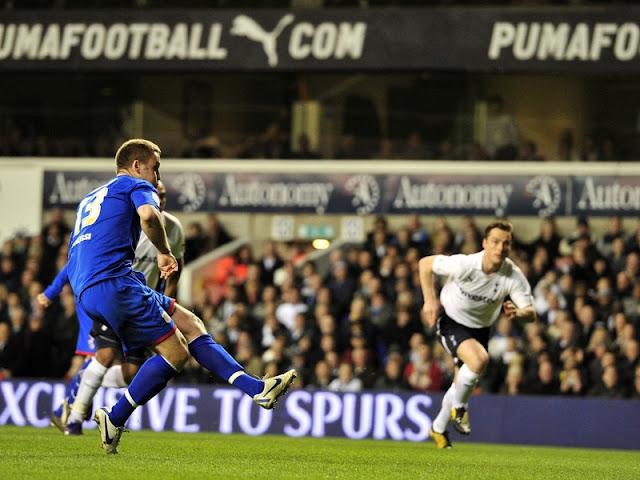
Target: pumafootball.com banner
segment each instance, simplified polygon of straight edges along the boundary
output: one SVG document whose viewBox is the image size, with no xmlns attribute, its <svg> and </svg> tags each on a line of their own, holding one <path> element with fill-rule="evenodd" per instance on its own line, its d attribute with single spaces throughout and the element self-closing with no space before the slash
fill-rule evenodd
<svg viewBox="0 0 640 480">
<path fill-rule="evenodd" d="M 295 437 L 344 437 L 352 439 L 369 439 L 426 442 L 432 421 L 439 410 L 442 394 L 370 391 L 358 393 L 340 393 L 316 390 L 291 390 L 272 411 L 261 409 L 252 400 L 237 389 L 204 385 L 178 385 L 169 387 L 134 413 L 127 426 L 132 430 L 146 429 L 192 433 L 204 431 L 223 433 L 242 433 L 250 435 L 279 434 Z M 474 442 L 485 442 L 640 449 L 640 403 L 636 400 L 610 400 L 591 398 L 538 397 L 481 395 L 471 399 L 470 408 L 472 418 Z M 7 380 L 0 382 L 0 425 L 48 427 L 50 412 L 63 400 L 65 384 L 42 381 Z M 119 389 L 99 389 L 94 406 L 112 405 L 122 393 Z M 96 428 L 92 423 L 86 421 L 85 428 Z"/>
<path fill-rule="evenodd" d="M 158 10 L 45 10 L 6 10 L 0 13 L 0 71 L 49 70 L 196 70 L 201 71 L 232 70 L 416 70 L 429 69 L 503 71 L 585 72 L 640 72 L 640 7 L 609 7 L 605 9 L 539 8 L 511 9 L 466 7 L 439 9 L 321 9 L 277 10 L 263 9 L 247 11 L 222 9 L 164 11 Z"/>
</svg>

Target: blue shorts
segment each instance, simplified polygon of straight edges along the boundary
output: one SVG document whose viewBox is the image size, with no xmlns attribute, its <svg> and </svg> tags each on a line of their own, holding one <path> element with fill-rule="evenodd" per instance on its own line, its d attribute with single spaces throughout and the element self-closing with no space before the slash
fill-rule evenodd
<svg viewBox="0 0 640 480">
<path fill-rule="evenodd" d="M 144 282 L 144 275 L 133 272 L 123 276 L 107 279 L 90 286 L 83 291 L 79 298 L 79 302 L 92 319 L 107 325 L 111 327 L 121 340 L 125 351 L 132 350 L 160 343 L 174 333 L 176 329 L 175 325 L 170 316 L 175 308 L 175 300 L 151 289 Z"/>
<path fill-rule="evenodd" d="M 79 325 L 79 329 L 75 353 L 76 355 L 93 356 L 96 350 L 96 346 L 95 341 L 91 333 L 93 321 L 78 302 L 76 302 L 76 313 Z"/>
</svg>

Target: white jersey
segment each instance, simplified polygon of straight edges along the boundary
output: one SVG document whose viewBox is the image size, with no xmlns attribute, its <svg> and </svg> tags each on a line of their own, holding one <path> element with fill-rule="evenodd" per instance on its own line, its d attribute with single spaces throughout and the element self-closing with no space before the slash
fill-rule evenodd
<svg viewBox="0 0 640 480">
<path fill-rule="evenodd" d="M 142 231 L 135 253 L 135 257 L 133 265 L 134 270 L 144 273 L 146 280 L 148 286 L 154 289 L 159 285 L 159 269 L 157 263 L 157 250 L 153 244 L 146 235 Z M 174 216 L 166 212 L 162 212 L 162 216 L 169 244 L 173 255 L 179 260 L 184 256 L 185 242 L 185 238 L 183 228 L 179 220 Z"/>
<path fill-rule="evenodd" d="M 521 270 L 508 258 L 504 261 L 498 271 L 492 274 L 485 274 L 482 268 L 483 251 L 469 255 L 436 255 L 433 264 L 433 272 L 438 275 L 446 276 L 447 280 L 440 293 L 440 301 L 447 315 L 456 322 L 471 328 L 481 328 L 491 326 L 499 316 L 502 305 L 507 295 L 519 309 L 533 304 L 533 300 L 530 286 Z"/>
</svg>

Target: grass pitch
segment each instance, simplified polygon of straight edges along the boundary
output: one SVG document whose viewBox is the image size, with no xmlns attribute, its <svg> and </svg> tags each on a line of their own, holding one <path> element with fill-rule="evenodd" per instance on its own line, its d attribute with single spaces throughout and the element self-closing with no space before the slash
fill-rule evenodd
<svg viewBox="0 0 640 480">
<path fill-rule="evenodd" d="M 640 453 L 632 451 L 598 450 L 478 444 L 456 442 L 452 451 L 438 451 L 431 442 L 421 444 L 404 442 L 332 439 L 291 438 L 276 436 L 251 437 L 238 435 L 161 433 L 146 431 L 126 433 L 123 437 L 118 455 L 107 456 L 100 447 L 97 431 L 88 431 L 81 437 L 65 437 L 54 429 L 0 427 L 0 479 L 50 479 L 69 478 L 73 480 L 174 479 L 178 480 L 219 478 L 274 479 L 361 479 L 374 480 L 391 478 L 404 479 L 543 479 L 640 479 Z"/>
</svg>

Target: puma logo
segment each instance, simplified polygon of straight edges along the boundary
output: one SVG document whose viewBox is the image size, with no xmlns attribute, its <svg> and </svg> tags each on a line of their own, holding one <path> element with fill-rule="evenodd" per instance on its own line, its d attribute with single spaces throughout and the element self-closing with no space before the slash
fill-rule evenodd
<svg viewBox="0 0 640 480">
<path fill-rule="evenodd" d="M 243 36 L 249 39 L 262 44 L 263 49 L 267 57 L 270 66 L 274 67 L 278 64 L 277 43 L 277 39 L 287 25 L 293 22 L 294 18 L 294 14 L 288 14 L 281 18 L 274 29 L 270 32 L 266 31 L 253 19 L 245 15 L 239 15 L 234 18 L 232 27 L 230 33 L 236 36 Z"/>
</svg>

